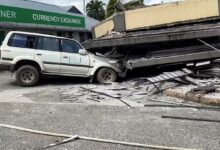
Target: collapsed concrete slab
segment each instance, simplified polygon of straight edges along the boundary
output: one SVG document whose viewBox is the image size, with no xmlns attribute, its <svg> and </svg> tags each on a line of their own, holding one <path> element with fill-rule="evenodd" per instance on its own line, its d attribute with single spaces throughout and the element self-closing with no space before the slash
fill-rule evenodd
<svg viewBox="0 0 220 150">
<path fill-rule="evenodd" d="M 111 17 L 105 20 L 93 28 L 93 38 L 97 38 L 101 37 L 109 32 L 109 31 L 124 32 L 143 29 L 148 29 L 157 27 L 174 25 L 184 23 L 188 23 L 201 20 L 207 20 L 215 18 L 219 18 L 220 13 L 219 8 L 219 0 L 187 0 L 178 2 L 162 4 L 158 5 L 150 6 L 138 9 L 118 13 Z"/>
</svg>

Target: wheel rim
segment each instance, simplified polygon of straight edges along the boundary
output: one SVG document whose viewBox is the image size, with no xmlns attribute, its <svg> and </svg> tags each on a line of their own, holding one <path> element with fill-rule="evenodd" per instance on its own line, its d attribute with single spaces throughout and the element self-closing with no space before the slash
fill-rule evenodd
<svg viewBox="0 0 220 150">
<path fill-rule="evenodd" d="M 26 70 L 22 72 L 20 76 L 22 82 L 27 83 L 31 83 L 34 79 L 34 73 L 32 71 Z"/>
<path fill-rule="evenodd" d="M 102 76 L 104 81 L 106 82 L 111 81 L 112 81 L 113 75 L 111 72 L 104 72 Z"/>
</svg>

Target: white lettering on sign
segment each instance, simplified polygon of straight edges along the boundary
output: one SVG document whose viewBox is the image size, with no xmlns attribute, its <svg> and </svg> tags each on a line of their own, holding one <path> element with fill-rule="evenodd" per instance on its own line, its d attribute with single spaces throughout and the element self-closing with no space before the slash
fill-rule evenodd
<svg viewBox="0 0 220 150">
<path fill-rule="evenodd" d="M 55 22 L 59 22 L 59 17 L 54 16 L 50 16 L 38 14 L 33 14 L 32 17 L 34 20 L 42 21 Z"/>
<path fill-rule="evenodd" d="M 61 22 L 68 23 L 81 24 L 81 20 L 79 19 L 65 18 L 61 17 Z"/>
<path fill-rule="evenodd" d="M 8 10 L 0 10 L 0 17 L 3 18 L 16 18 L 16 12 Z"/>
<path fill-rule="evenodd" d="M 33 20 L 37 21 L 41 21 L 54 22 L 58 22 L 72 24 L 81 24 L 81 20 L 80 19 L 66 18 L 54 16 L 51 16 L 39 14 L 33 14 L 32 16 Z"/>
</svg>

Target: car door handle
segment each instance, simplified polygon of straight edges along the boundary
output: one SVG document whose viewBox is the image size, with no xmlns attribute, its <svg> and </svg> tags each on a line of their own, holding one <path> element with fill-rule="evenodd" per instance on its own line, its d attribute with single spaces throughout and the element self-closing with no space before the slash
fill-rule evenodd
<svg viewBox="0 0 220 150">
<path fill-rule="evenodd" d="M 68 57 L 69 56 L 64 56 L 62 57 L 67 59 Z"/>
<path fill-rule="evenodd" d="M 38 56 L 42 56 L 43 55 L 39 53 L 35 54 Z"/>
</svg>

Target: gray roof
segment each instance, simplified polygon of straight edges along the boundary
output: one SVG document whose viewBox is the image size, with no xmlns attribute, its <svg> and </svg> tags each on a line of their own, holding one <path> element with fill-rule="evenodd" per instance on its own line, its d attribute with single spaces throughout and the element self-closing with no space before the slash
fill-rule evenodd
<svg viewBox="0 0 220 150">
<path fill-rule="evenodd" d="M 34 1 L 24 0 L 0 0 L 0 5 L 16 7 L 29 9 L 38 10 L 49 12 L 55 12 L 55 13 L 71 15 L 85 17 L 86 23 L 86 29 L 89 30 L 98 23 L 100 22 L 96 20 L 87 16 L 81 15 L 82 14 L 71 13 L 69 12 L 65 9 L 61 7 L 54 5 L 38 2 Z"/>
<path fill-rule="evenodd" d="M 60 7 L 64 9 L 68 12 L 73 13 L 82 14 L 82 12 L 77 8 L 73 5 L 69 6 L 62 6 Z"/>
</svg>

